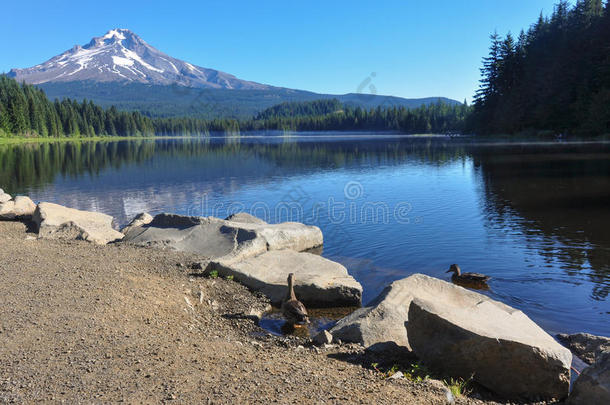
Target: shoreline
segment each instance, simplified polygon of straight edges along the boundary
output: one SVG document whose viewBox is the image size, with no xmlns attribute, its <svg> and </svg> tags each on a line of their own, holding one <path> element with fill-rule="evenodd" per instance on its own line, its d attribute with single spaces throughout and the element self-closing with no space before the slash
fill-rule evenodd
<svg viewBox="0 0 610 405">
<path fill-rule="evenodd" d="M 251 403 L 288 402 L 371 403 L 440 404 L 445 402 L 445 391 L 431 380 L 418 383 L 406 379 L 390 380 L 369 365 L 383 361 L 366 353 L 359 345 L 348 344 L 313 347 L 302 338 L 274 336 L 257 326 L 245 313 L 255 307 L 264 307 L 267 301 L 234 281 L 199 277 L 188 268 L 188 263 L 197 259 L 197 255 L 116 244 L 99 246 L 83 241 L 35 239 L 23 223 L 1 221 L 0 226 L 0 276 L 3 280 L 0 291 L 5 303 L 0 310 L 0 401 L 30 402 L 39 400 L 57 402 L 164 402 L 168 401 L 225 403 L 238 401 Z M 456 399 L 456 404 L 477 404 L 492 403 L 465 396 Z"/>
<path fill-rule="evenodd" d="M 372 392 L 358 391 L 359 385 L 383 382 L 387 388 L 388 379 L 409 385 L 416 398 L 403 403 L 420 403 L 422 392 L 427 403 L 433 403 L 455 387 L 469 384 L 472 395 L 458 395 L 456 403 L 494 403 L 498 396 L 468 380 L 450 380 L 445 376 L 420 368 L 421 352 L 398 350 L 365 349 L 369 344 L 348 339 L 340 330 L 330 329 L 331 339 L 326 342 L 306 333 L 275 335 L 258 323 L 271 309 L 272 295 L 263 295 L 245 287 L 250 284 L 217 271 L 213 277 L 211 271 L 215 269 L 204 264 L 213 262 L 201 250 L 173 250 L 166 245 L 122 243 L 114 234 L 83 234 L 81 238 L 70 233 L 67 239 L 43 236 L 42 224 L 37 237 L 33 236 L 33 228 L 20 221 L 0 221 L 0 294 L 8 304 L 0 307 L 0 358 L 10 359 L 4 364 L 0 362 L 0 376 L 11 375 L 22 368 L 15 368 L 15 352 L 32 363 L 47 365 L 49 352 L 56 358 L 91 340 L 81 355 L 85 358 L 100 357 L 99 349 L 106 351 L 105 360 L 116 356 L 106 354 L 113 351 L 118 337 L 128 338 L 131 350 L 140 352 L 136 365 L 150 360 L 148 335 L 163 340 L 157 344 L 166 348 L 165 356 L 174 356 L 174 350 L 186 340 L 187 347 L 183 355 L 189 358 L 205 349 L 192 349 L 186 335 L 193 339 L 192 348 L 211 346 L 217 340 L 263 352 L 275 360 L 261 359 L 260 353 L 253 353 L 250 361 L 244 360 L 249 353 L 226 357 L 217 353 L 218 348 L 205 353 L 204 366 L 215 368 L 220 361 L 225 369 L 215 371 L 224 374 L 246 361 L 253 369 L 265 366 L 265 372 L 283 365 L 275 361 L 276 356 L 292 364 L 299 359 L 314 362 L 300 370 L 306 373 L 318 373 L 320 381 L 327 381 L 327 373 L 336 373 L 337 364 L 351 363 L 358 375 L 366 380 L 351 388 L 356 398 L 341 397 L 350 402 L 380 403 L 379 397 L 362 399 Z M 116 372 L 107 378 L 119 384 L 133 374 L 133 364 L 106 364 L 100 372 L 103 374 L 109 367 Z M 10 391 L 20 395 L 3 397 L 8 390 L 0 379 L 0 400 L 28 401 L 33 399 L 12 387 Z M 80 341 L 70 343 L 69 348 L 58 353 L 54 336 L 80 336 Z M 74 381 L 72 356 L 53 375 L 66 376 L 66 381 Z M 415 275 L 399 282 L 413 280 L 421 289 L 423 285 L 417 283 L 447 283 L 425 275 Z M 258 388 L 268 381 L 260 378 L 260 370 L 252 371 L 252 380 Z M 397 378 L 390 377 L 399 370 L 425 370 L 404 379 L 402 371 Z M 170 216 L 158 220 L 169 226 L 174 219 L 177 224 L 187 218 Z M 181 390 L 164 398 L 169 401 L 194 393 Z M 247 224 L 258 220 L 247 215 L 235 219 L 235 224 Z M 271 396 L 264 401 L 282 399 L 293 390 L 287 378 L 284 394 L 278 398 Z M 42 218 L 52 214 L 53 207 L 39 204 Z M 202 401 L 201 393 L 188 397 L 187 402 Z M 347 367 L 340 367 L 336 378 L 343 379 Z M 169 376 L 176 374 L 174 363 L 167 365 Z M 81 401 L 87 398 L 76 396 L 60 400 Z M 136 384 L 133 392 L 138 395 L 146 393 Z M 222 402 L 234 397 L 223 392 Z M 142 397 L 131 397 L 126 400 L 140 402 Z M 312 389 L 311 381 L 306 382 L 304 389 Z M 131 230 L 125 233 L 126 240 L 133 234 Z M 91 364 L 84 371 L 94 373 Z M 151 331 L 152 324 L 163 328 Z M 417 321 L 409 316 L 409 326 Z M 137 227 L 138 216 L 130 226 Z M 34 372 L 28 369 L 21 378 Z M 42 384 L 39 380 L 26 386 Z M 85 384 L 81 390 L 90 394 Z M 248 401 L 254 398 L 245 396 L 241 399 Z M 105 243 L 100 238 L 109 237 Z M 148 367 L 156 372 L 158 367 Z"/>
<path fill-rule="evenodd" d="M 532 145 L 585 145 L 606 144 L 610 143 L 610 138 L 607 134 L 596 137 L 585 137 L 573 136 L 561 138 L 539 135 L 526 137 L 519 135 L 507 135 L 503 134 L 493 135 L 451 134 L 413 134 L 384 131 L 298 131 L 267 130 L 269 131 L 245 131 L 236 136 L 229 132 L 222 135 L 218 132 L 212 132 L 206 135 L 188 135 L 108 136 L 80 137 L 26 137 L 22 136 L 0 137 L 0 145 L 40 144 L 49 143 L 105 142 L 152 140 L 227 139 L 284 139 L 288 138 L 301 139 L 331 138 L 368 139 L 405 139 L 444 138 L 458 141 L 463 140 L 465 145 L 476 145 L 505 146 L 525 144 Z"/>
</svg>

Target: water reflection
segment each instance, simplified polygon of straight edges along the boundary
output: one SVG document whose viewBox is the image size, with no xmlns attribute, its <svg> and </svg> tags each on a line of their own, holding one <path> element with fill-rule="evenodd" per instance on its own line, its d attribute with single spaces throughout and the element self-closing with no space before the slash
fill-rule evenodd
<svg viewBox="0 0 610 405">
<path fill-rule="evenodd" d="M 483 178 L 487 216 L 490 227 L 502 227 L 523 233 L 527 248 L 537 250 L 547 264 L 560 268 L 569 276 L 585 274 L 590 278 L 594 285 L 591 295 L 595 300 L 605 300 L 610 292 L 610 159 L 610 151 L 606 145 L 592 145 L 570 146 L 553 145 L 545 147 L 504 146 L 499 154 L 496 148 L 480 148 L 472 152 L 475 165 Z"/>
<path fill-rule="evenodd" d="M 324 256 L 340 262 L 364 285 L 364 302 L 373 299 L 388 282 L 419 272 L 450 280 L 444 272 L 451 263 L 459 263 L 463 270 L 492 275 L 488 295 L 520 308 L 549 330 L 572 332 L 581 331 L 610 335 L 608 294 L 610 290 L 610 212 L 610 146 L 606 144 L 563 145 L 506 145 L 479 144 L 461 139 L 409 137 L 368 138 L 354 137 L 325 139 L 290 135 L 274 138 L 235 137 L 174 140 L 66 143 L 0 146 L 0 186 L 12 194 L 30 194 L 34 200 L 51 201 L 78 208 L 103 211 L 114 216 L 122 224 L 141 211 L 223 216 L 240 209 L 253 211 L 262 204 L 272 208 L 290 198 L 298 200 L 302 209 L 296 217 L 289 211 L 268 210 L 266 219 L 272 222 L 296 220 L 321 226 L 325 236 Z M 367 217 L 352 219 L 349 208 L 384 202 L 391 209 L 406 202 L 409 207 L 407 222 Z M 329 205 L 329 201 L 343 205 L 346 219 L 337 222 Z M 344 187 L 351 182 L 361 186 L 357 199 L 345 194 Z"/>
</svg>

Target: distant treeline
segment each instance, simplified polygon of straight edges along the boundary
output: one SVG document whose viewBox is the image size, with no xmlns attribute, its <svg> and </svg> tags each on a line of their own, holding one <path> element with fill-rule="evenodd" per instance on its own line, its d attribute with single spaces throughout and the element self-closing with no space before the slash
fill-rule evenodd
<svg viewBox="0 0 610 405">
<path fill-rule="evenodd" d="M 482 69 L 483 78 L 480 89 L 475 98 L 474 111 L 469 122 L 469 128 L 478 133 L 509 133 L 550 131 L 555 134 L 601 135 L 610 133 L 610 4 L 603 5 L 601 0 L 578 0 L 572 8 L 567 1 L 562 0 L 556 5 L 550 19 L 540 15 L 538 21 L 516 39 L 509 33 L 504 39 L 495 34 L 491 36 L 492 43 L 489 56 L 485 58 Z"/>
<path fill-rule="evenodd" d="M 154 127 L 151 120 L 135 112 L 121 112 L 113 107 L 106 110 L 87 101 L 81 103 L 68 99 L 53 102 L 49 101 L 43 91 L 33 86 L 19 83 L 1 74 L 0 79 L 0 136 L 8 136 L 13 135 L 46 137 L 110 135 L 115 136 L 140 136 L 154 133 Z"/>
<path fill-rule="evenodd" d="M 253 131 L 276 130 L 309 131 L 358 131 L 362 130 L 395 131 L 406 133 L 458 133 L 463 131 L 465 120 L 472 109 L 465 104 L 451 105 L 439 102 L 413 109 L 402 107 L 379 107 L 372 109 L 355 108 L 344 105 L 335 99 L 304 102 L 286 102 L 270 108 L 258 114 L 255 118 L 248 120 L 219 119 L 207 121 L 179 118 L 159 119 L 154 121 L 156 130 L 160 134 L 170 134 L 187 132 L 191 129 L 197 131 Z"/>
<path fill-rule="evenodd" d="M 213 132 L 230 132 L 268 130 L 294 130 L 311 131 L 334 130 L 388 130 L 408 133 L 423 132 L 447 133 L 461 131 L 470 109 L 467 105 L 449 105 L 439 102 L 414 109 L 395 107 L 368 109 L 348 107 L 335 99 L 304 102 L 290 102 L 271 107 L 250 120 L 220 119 L 208 120 L 184 117 L 168 118 L 149 118 L 138 112 L 122 112 L 113 107 L 105 110 L 89 101 L 78 102 L 70 99 L 49 101 L 43 91 L 31 85 L 21 84 L 5 76 L 0 76 L 0 136 L 72 137 L 87 136 L 203 135 Z"/>
</svg>

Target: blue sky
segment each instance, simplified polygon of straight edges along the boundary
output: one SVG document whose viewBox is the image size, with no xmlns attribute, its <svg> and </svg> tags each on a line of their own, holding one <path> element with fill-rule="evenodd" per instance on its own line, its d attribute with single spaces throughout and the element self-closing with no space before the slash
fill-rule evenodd
<svg viewBox="0 0 610 405">
<path fill-rule="evenodd" d="M 501 35 L 511 31 L 516 34 L 534 22 L 542 9 L 546 15 L 552 11 L 555 0 L 438 0 L 433 2 L 411 0 L 375 2 L 371 1 L 204 1 L 147 2 L 107 0 L 103 2 L 35 1 L 8 1 L 2 7 L 5 17 L 0 27 L 0 71 L 33 66 L 78 44 L 83 44 L 113 28 L 128 28 L 161 51 L 194 64 L 224 71 L 243 79 L 269 84 L 324 93 L 340 94 L 358 91 L 406 97 L 445 96 L 460 100 L 471 98 L 478 85 L 480 63 L 489 46 L 488 36 L 496 29 Z"/>
</svg>

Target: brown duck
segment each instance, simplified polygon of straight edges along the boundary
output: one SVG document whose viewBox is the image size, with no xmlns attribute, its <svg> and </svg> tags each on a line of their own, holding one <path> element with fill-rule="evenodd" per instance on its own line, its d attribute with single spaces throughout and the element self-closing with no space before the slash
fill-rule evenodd
<svg viewBox="0 0 610 405">
<path fill-rule="evenodd" d="M 460 267 L 456 264 L 452 264 L 447 272 L 448 273 L 453 273 L 452 278 L 452 282 L 459 284 L 463 284 L 476 287 L 483 288 L 488 287 L 487 282 L 490 278 L 489 276 L 477 273 L 469 273 L 471 272 L 462 273 Z"/>
<path fill-rule="evenodd" d="M 284 316 L 288 323 L 297 325 L 301 325 L 309 322 L 308 314 L 304 304 L 297 299 L 294 290 L 294 274 L 290 273 L 287 280 L 288 286 L 287 294 L 282 303 L 281 309 Z"/>
</svg>

